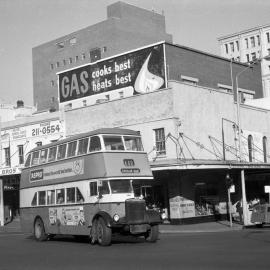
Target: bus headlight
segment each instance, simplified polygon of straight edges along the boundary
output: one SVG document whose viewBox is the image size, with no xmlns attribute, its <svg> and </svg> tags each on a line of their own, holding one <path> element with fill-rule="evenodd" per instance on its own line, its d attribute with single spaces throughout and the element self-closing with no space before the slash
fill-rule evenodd
<svg viewBox="0 0 270 270">
<path fill-rule="evenodd" d="M 116 214 L 113 216 L 113 220 L 116 222 L 118 222 L 120 218 L 118 214 Z"/>
<path fill-rule="evenodd" d="M 163 213 L 161 213 L 161 219 L 164 220 L 166 219 L 166 215 L 163 211 Z"/>
</svg>

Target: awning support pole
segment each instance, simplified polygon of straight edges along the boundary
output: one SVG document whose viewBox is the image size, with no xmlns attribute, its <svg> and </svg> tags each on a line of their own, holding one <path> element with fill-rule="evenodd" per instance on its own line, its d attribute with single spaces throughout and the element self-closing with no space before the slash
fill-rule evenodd
<svg viewBox="0 0 270 270">
<path fill-rule="evenodd" d="M 243 216 L 243 225 L 246 226 L 248 225 L 248 211 L 246 197 L 245 179 L 245 175 L 244 170 L 241 170 L 241 179 L 242 195 L 242 200 Z"/>
<path fill-rule="evenodd" d="M 3 181 L 4 180 L 0 179 L 0 226 L 4 226 L 4 208 L 3 193 Z"/>
</svg>

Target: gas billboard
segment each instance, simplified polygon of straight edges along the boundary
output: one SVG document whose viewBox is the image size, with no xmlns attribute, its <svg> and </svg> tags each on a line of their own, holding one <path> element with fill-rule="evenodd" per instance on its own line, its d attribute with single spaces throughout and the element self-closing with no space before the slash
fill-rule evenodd
<svg viewBox="0 0 270 270">
<path fill-rule="evenodd" d="M 166 87 L 166 75 L 164 53 L 164 43 L 161 43 L 123 54 L 103 60 L 58 73 L 59 89 L 59 101 L 61 103 L 87 97 L 119 89 L 132 88 L 133 95 L 140 94 L 157 90 Z"/>
</svg>

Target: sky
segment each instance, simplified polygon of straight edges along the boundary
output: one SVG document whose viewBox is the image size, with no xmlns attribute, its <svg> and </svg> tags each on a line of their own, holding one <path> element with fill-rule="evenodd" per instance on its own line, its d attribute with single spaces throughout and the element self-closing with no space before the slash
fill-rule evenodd
<svg viewBox="0 0 270 270">
<path fill-rule="evenodd" d="M 26 105 L 33 105 L 32 48 L 65 35 L 107 19 L 106 7 L 118 0 L 0 0 L 0 103 L 16 104 L 16 100 L 23 100 Z M 174 43 L 218 55 L 220 51 L 217 39 L 219 37 L 262 25 L 270 24 L 270 0 L 128 0 L 122 1 L 148 10 L 153 10 L 158 13 L 165 13 L 167 33 L 172 34 Z"/>
</svg>

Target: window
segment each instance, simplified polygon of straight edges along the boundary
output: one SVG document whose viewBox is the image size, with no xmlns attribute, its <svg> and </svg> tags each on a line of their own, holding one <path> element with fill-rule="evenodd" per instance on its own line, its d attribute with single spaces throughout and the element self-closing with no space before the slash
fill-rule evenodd
<svg viewBox="0 0 270 270">
<path fill-rule="evenodd" d="M 132 188 L 130 182 L 125 180 L 114 180 L 110 181 L 110 183 L 112 194 L 117 193 L 130 193 L 132 192 Z"/>
<path fill-rule="evenodd" d="M 84 200 L 83 196 L 78 188 L 76 188 L 76 202 L 80 202 L 80 203 L 84 202 Z"/>
<path fill-rule="evenodd" d="M 225 51 L 227 55 L 228 53 L 228 44 L 225 44 Z"/>
<path fill-rule="evenodd" d="M 251 47 L 255 47 L 255 37 L 250 37 Z"/>
<path fill-rule="evenodd" d="M 51 80 L 51 86 L 53 87 L 55 84 L 54 80 Z"/>
<path fill-rule="evenodd" d="M 68 143 L 68 146 L 67 157 L 71 157 L 76 155 L 76 153 L 77 141 L 73 141 L 73 142 Z"/>
<path fill-rule="evenodd" d="M 36 145 L 37 147 L 42 146 L 42 142 L 41 141 L 37 141 L 39 142 L 36 142 Z"/>
<path fill-rule="evenodd" d="M 108 181 L 101 181 L 101 185 L 102 184 L 99 188 L 99 194 L 103 195 L 106 194 L 110 194 L 109 185 L 108 186 Z"/>
<path fill-rule="evenodd" d="M 86 154 L 87 152 L 88 146 L 88 142 L 89 138 L 82 138 L 84 139 L 80 139 L 78 145 L 78 155 Z"/>
<path fill-rule="evenodd" d="M 5 154 L 5 166 L 11 166 L 10 153 L 10 147 L 6 147 L 8 148 L 4 148 Z"/>
<path fill-rule="evenodd" d="M 121 136 L 113 136 L 109 135 L 105 135 L 103 136 L 105 148 L 107 150 L 124 150 L 124 147 Z"/>
<path fill-rule="evenodd" d="M 267 148 L 267 138 L 265 135 L 262 140 L 263 146 L 263 150 L 264 162 L 267 163 L 267 153 L 268 155 L 267 151 L 268 153 Z"/>
<path fill-rule="evenodd" d="M 75 56 L 75 62 L 78 62 L 79 60 L 79 56 Z"/>
<path fill-rule="evenodd" d="M 69 59 L 69 64 L 73 64 L 71 63 L 73 62 L 71 56 Z"/>
<path fill-rule="evenodd" d="M 31 154 L 30 152 L 27 156 L 26 162 L 25 163 L 25 167 L 29 167 L 30 165 L 31 158 Z"/>
<path fill-rule="evenodd" d="M 254 52 L 250 54 L 252 55 L 251 56 L 252 60 L 255 60 L 256 58 L 256 53 Z"/>
<path fill-rule="evenodd" d="M 47 192 L 47 203 L 48 205 L 52 205 L 55 204 L 55 190 L 50 190 L 48 191 Z"/>
<path fill-rule="evenodd" d="M 75 187 L 71 187 L 73 188 L 67 188 L 66 193 L 67 191 L 67 203 L 75 203 Z"/>
<path fill-rule="evenodd" d="M 98 136 L 94 136 L 90 138 L 90 142 L 89 149 L 90 152 L 96 151 L 100 151 L 101 150 L 101 146 L 100 139 Z"/>
<path fill-rule="evenodd" d="M 37 204 L 37 193 L 35 193 L 31 203 L 32 206 L 36 206 Z"/>
<path fill-rule="evenodd" d="M 54 68 L 54 66 L 51 62 L 50 67 L 52 71 Z"/>
<path fill-rule="evenodd" d="M 57 156 L 57 160 L 60 160 L 65 158 L 66 154 L 66 147 L 67 145 L 65 144 L 60 145 L 58 147 Z"/>
<path fill-rule="evenodd" d="M 93 62 L 97 61 L 97 60 L 101 59 L 101 49 L 99 48 L 94 48 L 96 49 L 92 49 L 90 52 L 90 61 Z"/>
<path fill-rule="evenodd" d="M 55 161 L 56 157 L 56 153 L 57 147 L 55 146 L 56 147 L 51 147 L 49 150 L 48 162 Z"/>
<path fill-rule="evenodd" d="M 270 48 L 266 50 L 268 51 L 268 55 L 270 55 Z"/>
<path fill-rule="evenodd" d="M 44 191 L 39 191 L 38 194 L 38 205 L 45 205 L 46 203 L 46 192 Z"/>
<path fill-rule="evenodd" d="M 102 49 L 103 54 L 104 53 L 107 52 L 107 47 L 105 45 Z"/>
<path fill-rule="evenodd" d="M 48 149 L 42 149 L 40 155 L 40 164 L 42 164 L 46 163 L 47 159 L 47 157 Z"/>
<path fill-rule="evenodd" d="M 249 54 L 246 54 L 247 63 L 248 62 L 250 61 Z"/>
<path fill-rule="evenodd" d="M 56 66 L 59 67 L 60 67 L 60 63 L 58 62 L 56 62 Z"/>
<path fill-rule="evenodd" d="M 260 45 L 260 37 L 261 36 L 257 35 L 257 43 L 259 47 Z"/>
<path fill-rule="evenodd" d="M 239 50 L 239 41 L 236 41 L 236 46 L 238 52 Z"/>
<path fill-rule="evenodd" d="M 234 43 L 232 41 L 230 44 L 230 48 L 231 52 L 234 52 Z"/>
<path fill-rule="evenodd" d="M 141 138 L 137 137 L 128 136 L 124 136 L 124 139 L 126 150 L 137 151 L 143 151 L 143 147 L 142 145 Z"/>
<path fill-rule="evenodd" d="M 249 135 L 248 138 L 248 150 L 249 162 L 253 162 L 253 139 L 252 135 Z"/>
<path fill-rule="evenodd" d="M 247 38 L 245 39 L 246 47 L 247 48 L 249 48 L 249 43 Z"/>
<path fill-rule="evenodd" d="M 64 204 L 65 200 L 65 189 L 57 189 L 56 192 L 56 200 L 57 204 Z"/>
<path fill-rule="evenodd" d="M 60 42 L 55 45 L 57 45 L 57 49 L 63 49 L 64 47 L 64 42 Z"/>
<path fill-rule="evenodd" d="M 69 42 L 70 42 L 70 45 L 74 45 L 78 42 L 77 41 L 76 37 L 72 38 L 71 38 Z"/>
<path fill-rule="evenodd" d="M 155 135 L 155 142 L 157 155 L 166 155 L 166 151 L 165 138 L 165 133 L 164 128 L 154 129 Z"/>
<path fill-rule="evenodd" d="M 36 151 L 32 153 L 32 160 L 31 165 L 38 165 L 39 163 L 39 151 Z"/>
<path fill-rule="evenodd" d="M 65 67 L 66 63 L 66 60 L 64 58 L 63 60 L 63 64 Z"/>
<path fill-rule="evenodd" d="M 82 52 L 81 56 L 82 60 L 85 60 L 86 57 L 84 52 L 83 54 Z"/>
<path fill-rule="evenodd" d="M 269 32 L 266 33 L 267 41 L 269 44 L 270 42 L 270 37 Z"/>
<path fill-rule="evenodd" d="M 90 182 L 90 196 L 97 196 L 98 192 L 97 194 L 97 182 Z"/>
<path fill-rule="evenodd" d="M 19 164 L 24 164 L 24 152 L 23 145 L 18 145 L 18 150 L 19 160 Z"/>
</svg>

